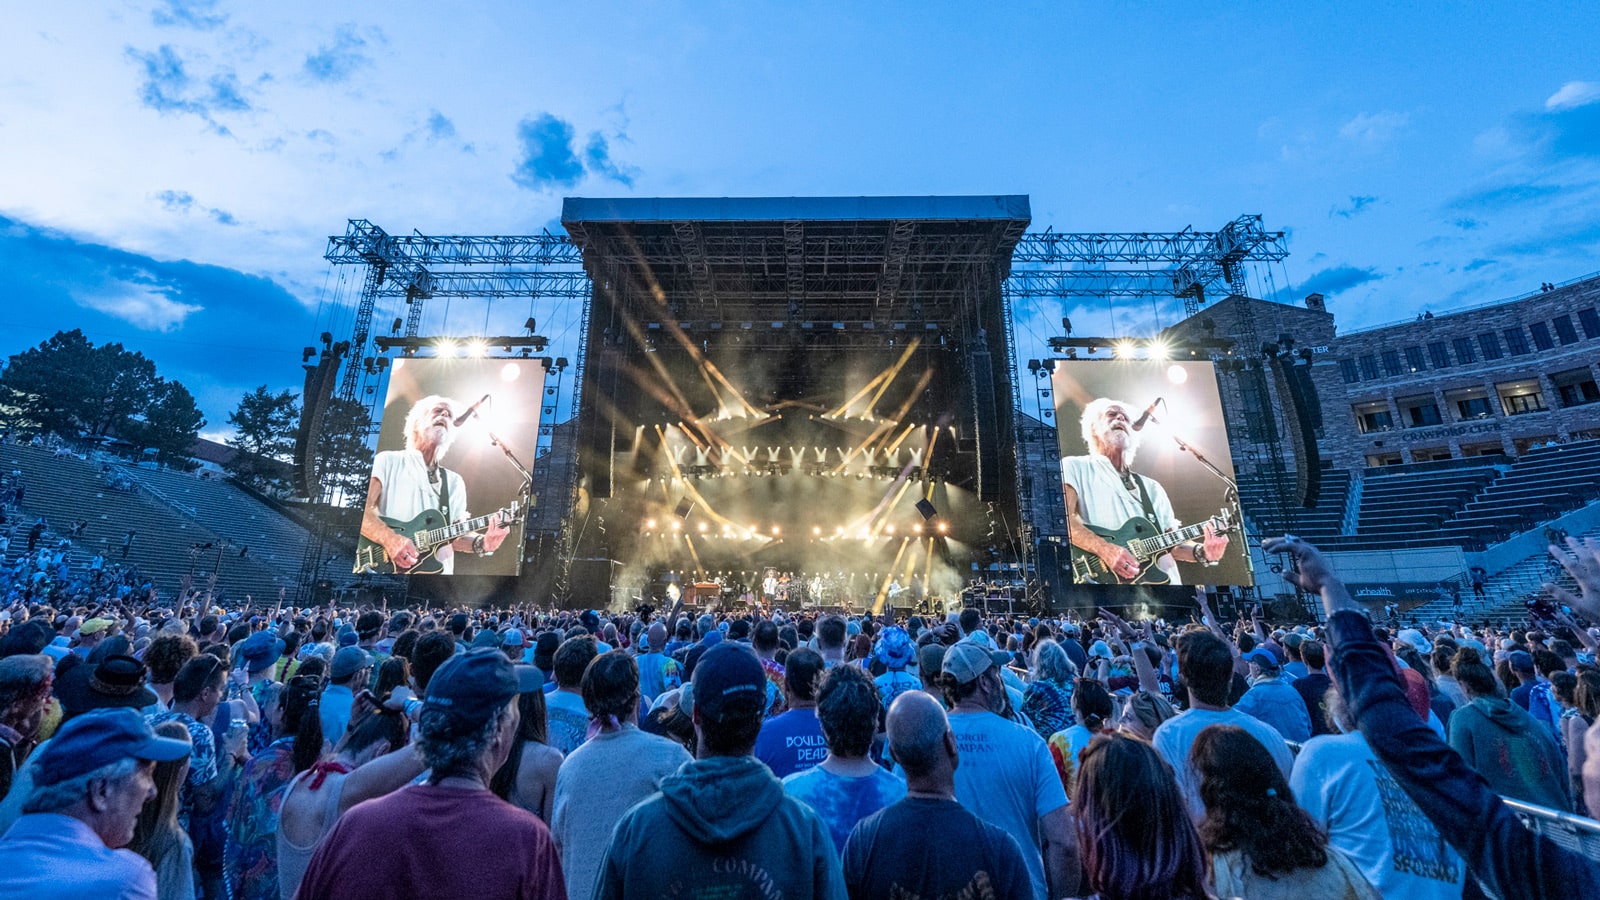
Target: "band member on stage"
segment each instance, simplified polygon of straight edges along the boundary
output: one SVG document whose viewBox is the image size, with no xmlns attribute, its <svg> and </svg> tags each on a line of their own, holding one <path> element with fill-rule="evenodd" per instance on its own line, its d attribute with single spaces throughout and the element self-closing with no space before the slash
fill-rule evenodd
<svg viewBox="0 0 1600 900">
<path fill-rule="evenodd" d="M 769 602 L 777 599 L 779 582 L 775 570 L 768 570 L 763 581 L 763 595 Z"/>
<path fill-rule="evenodd" d="M 458 432 L 454 423 L 457 403 L 449 398 L 435 395 L 422 398 L 409 411 L 404 425 L 406 449 L 376 453 L 360 534 L 383 547 L 390 560 L 402 571 L 416 566 L 421 557 L 415 544 L 385 524 L 379 516 L 405 522 L 431 508 L 439 510 L 446 522 L 460 522 L 469 518 L 465 483 L 459 474 L 442 467 L 439 461 L 448 451 Z M 484 532 L 463 534 L 434 552 L 444 574 L 452 574 L 454 551 L 488 556 L 499 548 L 510 529 L 496 517 Z"/>
<path fill-rule="evenodd" d="M 1081 418 L 1082 435 L 1090 451 L 1088 455 L 1061 459 L 1065 502 L 1071 544 L 1100 558 L 1111 571 L 1124 580 L 1134 579 L 1141 571 L 1140 561 L 1127 548 L 1096 535 L 1088 525 L 1115 531 L 1136 516 L 1150 520 L 1162 533 L 1181 527 L 1162 484 L 1131 470 L 1140 442 L 1140 433 L 1132 429 L 1132 418 L 1138 411 L 1121 401 L 1101 397 L 1086 405 Z M 1183 542 L 1154 561 L 1174 584 L 1181 584 L 1176 561 L 1216 564 L 1228 547 L 1228 536 L 1216 534 L 1207 524 L 1202 541 Z"/>
</svg>

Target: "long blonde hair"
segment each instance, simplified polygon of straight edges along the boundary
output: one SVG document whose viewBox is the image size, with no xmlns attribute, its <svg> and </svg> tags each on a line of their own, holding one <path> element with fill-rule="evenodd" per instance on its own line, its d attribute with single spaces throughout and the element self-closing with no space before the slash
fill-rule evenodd
<svg viewBox="0 0 1600 900">
<path fill-rule="evenodd" d="M 158 795 L 142 808 L 137 821 L 133 838 L 127 847 L 143 856 L 159 873 L 162 860 L 177 849 L 183 833 L 178 820 L 180 794 L 191 757 L 186 755 L 180 759 L 156 764 L 153 780 Z M 187 728 L 181 722 L 169 721 L 156 726 L 154 730 L 157 736 L 190 742 L 191 738 Z"/>
</svg>

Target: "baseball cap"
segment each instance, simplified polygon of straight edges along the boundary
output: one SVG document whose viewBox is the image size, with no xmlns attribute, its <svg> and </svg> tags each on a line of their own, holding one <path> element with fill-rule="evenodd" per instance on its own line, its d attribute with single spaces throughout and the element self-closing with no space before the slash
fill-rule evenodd
<svg viewBox="0 0 1600 900">
<path fill-rule="evenodd" d="M 515 628 L 511 628 L 503 632 L 500 639 L 502 647 L 511 647 L 522 648 L 526 646 L 526 642 L 522 631 Z"/>
<path fill-rule="evenodd" d="M 78 716 L 64 724 L 45 748 L 34 757 L 34 783 L 38 786 L 52 785 L 84 775 L 127 758 L 159 762 L 177 760 L 191 753 L 191 745 L 186 741 L 158 737 L 137 711 L 125 708 L 95 710 Z"/>
<path fill-rule="evenodd" d="M 442 710 L 464 724 L 481 724 L 518 694 L 540 690 L 543 680 L 542 672 L 531 666 L 513 665 L 501 651 L 491 649 L 475 648 L 450 658 L 438 668 L 428 682 L 424 711 Z"/>
<path fill-rule="evenodd" d="M 110 619 L 100 618 L 92 618 L 83 622 L 79 629 L 79 633 L 85 635 L 94 634 L 106 630 L 113 624 Z"/>
<path fill-rule="evenodd" d="M 1534 660 L 1531 655 L 1526 651 L 1519 650 L 1509 653 L 1509 659 L 1511 666 L 1514 671 L 1525 672 L 1531 672 L 1535 670 Z"/>
<path fill-rule="evenodd" d="M 370 665 L 371 657 L 366 651 L 354 646 L 341 647 L 334 655 L 329 670 L 329 678 L 333 680 L 339 680 L 352 676 L 361 669 Z"/>
<path fill-rule="evenodd" d="M 262 631 L 252 635 L 241 644 L 239 651 L 249 671 L 255 673 L 269 668 L 279 660 L 285 647 L 285 642 L 268 631 Z"/>
<path fill-rule="evenodd" d="M 952 676 L 960 683 L 964 684 L 975 680 L 992 666 L 1003 666 L 1011 659 L 1010 655 L 1001 651 L 991 650 L 974 641 L 961 641 L 952 646 L 946 651 L 942 663 L 942 671 Z"/>
<path fill-rule="evenodd" d="M 1271 651 L 1264 647 L 1258 647 L 1241 657 L 1246 661 L 1255 663 L 1264 668 L 1276 669 L 1280 667 L 1280 661 Z"/>
<path fill-rule="evenodd" d="M 752 652 L 743 645 L 730 642 L 711 647 L 698 660 L 691 679 L 694 708 L 699 710 L 703 718 L 720 722 L 729 711 L 729 707 L 743 697 L 753 698 L 758 716 L 761 703 L 765 701 L 767 680 L 761 664 Z"/>
</svg>

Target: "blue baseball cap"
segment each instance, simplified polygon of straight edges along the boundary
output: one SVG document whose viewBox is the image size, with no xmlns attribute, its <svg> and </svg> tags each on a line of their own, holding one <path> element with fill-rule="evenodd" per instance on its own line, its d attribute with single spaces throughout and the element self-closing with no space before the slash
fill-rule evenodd
<svg viewBox="0 0 1600 900">
<path fill-rule="evenodd" d="M 1279 659 L 1268 649 L 1264 647 L 1259 647 L 1242 656 L 1245 661 L 1255 663 L 1264 668 L 1277 669 L 1281 667 Z"/>
<path fill-rule="evenodd" d="M 691 679 L 694 708 L 706 719 L 721 722 L 729 712 L 728 706 L 743 697 L 751 699 L 754 703 L 755 715 L 759 718 L 766 695 L 766 678 L 764 669 L 754 653 L 742 644 L 728 643 L 707 649 L 697 662 Z"/>
<path fill-rule="evenodd" d="M 482 725 L 498 710 L 519 694 L 541 690 L 544 679 L 541 671 L 531 666 L 512 664 L 502 651 L 491 648 L 475 648 L 449 659 L 438 668 L 428 682 L 424 711 L 443 710 L 464 725 Z"/>
<path fill-rule="evenodd" d="M 77 716 L 63 725 L 46 747 L 35 758 L 34 783 L 39 786 L 53 785 L 88 773 L 128 758 L 158 762 L 177 760 L 189 755 L 191 750 L 190 742 L 157 736 L 139 713 L 128 708 L 94 710 Z"/>
</svg>

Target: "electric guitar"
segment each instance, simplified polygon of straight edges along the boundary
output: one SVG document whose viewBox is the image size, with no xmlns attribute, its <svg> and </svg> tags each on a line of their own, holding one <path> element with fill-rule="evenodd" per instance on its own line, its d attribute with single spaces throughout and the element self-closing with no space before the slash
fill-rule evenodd
<svg viewBox="0 0 1600 900">
<path fill-rule="evenodd" d="M 390 560 L 383 546 L 363 535 L 359 538 L 355 559 L 354 573 L 368 572 L 380 574 L 436 574 L 443 571 L 443 563 L 435 557 L 437 550 L 462 535 L 484 529 L 497 515 L 503 524 L 508 525 L 521 514 L 520 501 L 513 501 L 510 505 L 493 513 L 456 523 L 447 523 L 438 509 L 429 508 L 410 520 L 404 522 L 386 517 L 380 517 L 383 523 L 402 536 L 410 539 L 417 549 L 419 557 L 416 564 L 408 569 L 403 569 Z"/>
<path fill-rule="evenodd" d="M 1111 584 L 1164 584 L 1171 581 L 1167 574 L 1152 563 L 1179 544 L 1202 538 L 1208 524 L 1216 534 L 1223 534 L 1236 529 L 1227 508 L 1204 522 L 1164 532 L 1146 518 L 1139 516 L 1130 517 L 1120 528 L 1113 530 L 1089 525 L 1089 530 L 1104 539 L 1127 549 L 1140 563 L 1140 573 L 1132 578 L 1124 579 L 1111 570 L 1098 555 L 1071 545 L 1071 570 L 1074 583 Z"/>
</svg>

